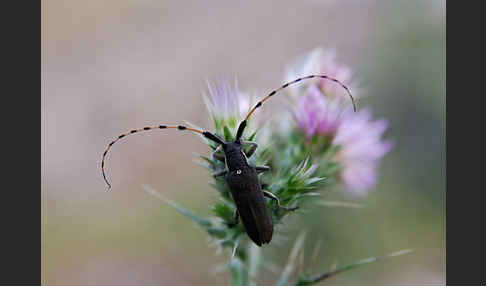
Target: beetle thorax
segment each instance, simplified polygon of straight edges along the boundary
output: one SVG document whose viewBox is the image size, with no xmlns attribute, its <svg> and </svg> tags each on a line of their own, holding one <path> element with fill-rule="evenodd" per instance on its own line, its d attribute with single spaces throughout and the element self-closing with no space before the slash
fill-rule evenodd
<svg viewBox="0 0 486 286">
<path fill-rule="evenodd" d="M 231 143 L 227 143 L 223 148 L 225 155 L 225 159 L 227 167 L 229 171 L 240 170 L 247 168 L 249 166 L 248 163 L 247 158 L 242 149 L 242 145 L 239 143 L 233 142 Z"/>
</svg>

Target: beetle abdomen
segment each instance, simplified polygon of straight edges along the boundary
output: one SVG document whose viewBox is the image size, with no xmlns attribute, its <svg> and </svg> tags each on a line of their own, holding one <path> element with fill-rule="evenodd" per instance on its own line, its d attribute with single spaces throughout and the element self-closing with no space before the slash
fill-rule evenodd
<svg viewBox="0 0 486 286">
<path fill-rule="evenodd" d="M 273 233 L 273 224 L 270 213 L 264 199 L 263 195 L 249 195 L 237 195 L 238 199 L 235 200 L 240 217 L 246 232 L 251 239 L 259 246 L 260 246 L 271 241 Z"/>
<path fill-rule="evenodd" d="M 258 246 L 270 242 L 273 234 L 273 224 L 271 215 L 265 201 L 257 173 L 253 168 L 243 169 L 239 174 L 235 171 L 229 172 L 226 178 L 239 214 L 241 220 L 248 235 Z"/>
</svg>

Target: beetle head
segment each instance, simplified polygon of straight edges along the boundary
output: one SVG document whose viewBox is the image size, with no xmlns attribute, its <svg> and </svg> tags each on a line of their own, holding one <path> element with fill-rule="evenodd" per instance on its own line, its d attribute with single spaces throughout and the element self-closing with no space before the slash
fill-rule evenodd
<svg viewBox="0 0 486 286">
<path fill-rule="evenodd" d="M 237 142 L 236 140 L 232 142 L 227 142 L 226 144 L 222 145 L 223 149 L 225 153 L 230 153 L 241 150 L 242 146 L 241 142 L 238 140 Z"/>
</svg>

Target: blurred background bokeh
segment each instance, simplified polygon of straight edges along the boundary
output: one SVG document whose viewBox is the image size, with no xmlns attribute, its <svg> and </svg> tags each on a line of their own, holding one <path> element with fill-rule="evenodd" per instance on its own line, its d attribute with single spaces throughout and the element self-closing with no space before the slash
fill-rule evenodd
<svg viewBox="0 0 486 286">
<path fill-rule="evenodd" d="M 286 66 L 297 57 L 319 46 L 336 49 L 338 61 L 350 67 L 366 93 L 358 104 L 371 107 L 376 117 L 386 117 L 390 122 L 386 137 L 395 141 L 395 148 L 382 160 L 379 185 L 364 198 L 342 195 L 333 197 L 363 204 L 361 209 L 316 207 L 302 216 L 308 235 L 309 254 L 319 239 L 322 244 L 318 259 L 312 267 L 315 273 L 326 271 L 335 264 L 343 264 L 367 257 L 406 248 L 416 249 L 412 254 L 377 263 L 335 277 L 322 284 L 331 285 L 445 285 L 445 0 L 404 0 L 386 1 L 364 0 L 246 1 L 199 1 L 109 0 L 101 1 L 45 0 L 42 6 L 42 285 L 228 285 L 227 272 L 214 273 L 214 266 L 224 262 L 228 255 L 218 255 L 206 244 L 206 234 L 183 216 L 142 190 L 141 184 L 148 184 L 173 200 L 203 216 L 211 214 L 208 207 L 217 194 L 208 185 L 210 178 L 206 171 L 194 162 L 194 152 L 207 154 L 206 146 L 194 135 L 171 132 L 152 132 L 134 136 L 115 145 L 107 160 L 107 171 L 113 185 L 109 193 L 99 171 L 101 155 L 107 143 L 124 131 L 149 125 L 190 121 L 206 128 L 212 128 L 201 96 L 206 90 L 206 81 L 237 77 L 241 90 L 264 93 L 282 84 Z M 281 268 L 299 231 L 292 227 L 287 239 L 264 249 L 264 253 Z M 265 269 L 262 279 L 270 285 L 279 276 Z"/>
</svg>

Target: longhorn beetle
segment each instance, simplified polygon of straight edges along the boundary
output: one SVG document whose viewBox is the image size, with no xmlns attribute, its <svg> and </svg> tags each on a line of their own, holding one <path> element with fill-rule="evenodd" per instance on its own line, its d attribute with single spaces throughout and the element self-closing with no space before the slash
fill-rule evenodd
<svg viewBox="0 0 486 286">
<path fill-rule="evenodd" d="M 174 129 L 196 133 L 220 145 L 213 153 L 214 158 L 226 163 L 227 168 L 212 175 L 216 177 L 223 176 L 231 192 L 234 201 L 236 205 L 235 220 L 231 227 L 237 224 L 241 218 L 245 231 L 254 243 L 260 246 L 271 241 L 273 233 L 273 226 L 272 217 L 264 199 L 264 196 L 276 201 L 278 207 L 291 211 L 299 207 L 287 208 L 280 206 L 280 201 L 274 194 L 262 189 L 258 174 L 269 170 L 270 168 L 266 166 L 252 166 L 248 163 L 248 159 L 255 151 L 257 147 L 257 143 L 241 141 L 241 139 L 249 118 L 257 108 L 261 107 L 264 102 L 281 90 L 286 88 L 291 85 L 307 79 L 318 78 L 330 80 L 335 82 L 345 89 L 351 99 L 353 105 L 353 109 L 356 113 L 356 107 L 354 99 L 349 90 L 345 85 L 336 79 L 325 75 L 309 75 L 289 82 L 272 91 L 252 108 L 238 127 L 236 137 L 233 142 L 227 142 L 218 136 L 208 131 L 204 131 L 191 128 L 181 125 L 163 125 L 134 129 L 126 133 L 119 135 L 116 139 L 109 143 L 102 156 L 101 167 L 103 178 L 110 189 L 111 186 L 106 177 L 104 169 L 104 164 L 107 153 L 113 144 L 128 135 L 143 131 L 158 129 Z M 243 145 L 250 145 L 251 147 L 247 153 L 243 150 Z M 222 146 L 224 155 L 217 153 Z"/>
</svg>

